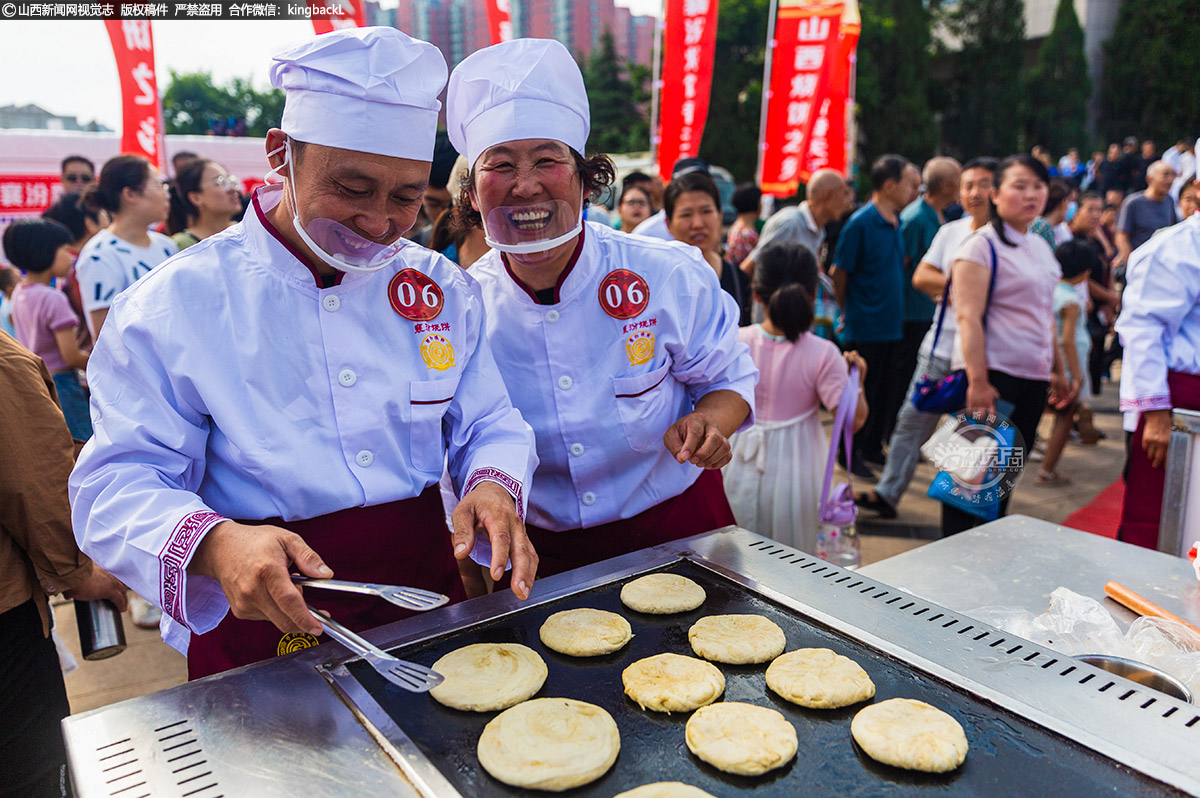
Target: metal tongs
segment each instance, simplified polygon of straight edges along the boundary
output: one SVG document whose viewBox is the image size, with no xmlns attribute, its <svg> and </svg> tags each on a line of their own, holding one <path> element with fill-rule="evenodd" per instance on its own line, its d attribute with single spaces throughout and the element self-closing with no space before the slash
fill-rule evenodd
<svg viewBox="0 0 1200 798">
<path fill-rule="evenodd" d="M 402 608 L 420 611 L 428 611 L 447 604 L 449 600 L 448 596 L 417 588 L 368 583 L 360 583 L 329 579 L 318 579 L 292 574 L 291 579 L 296 584 L 309 587 L 376 596 Z"/>
<path fill-rule="evenodd" d="M 309 604 L 308 610 L 323 626 L 324 630 L 335 640 L 368 663 L 382 678 L 403 689 L 412 692 L 426 692 L 444 681 L 443 676 L 425 666 L 399 659 L 380 649 L 332 619 L 322 614 Z"/>
</svg>

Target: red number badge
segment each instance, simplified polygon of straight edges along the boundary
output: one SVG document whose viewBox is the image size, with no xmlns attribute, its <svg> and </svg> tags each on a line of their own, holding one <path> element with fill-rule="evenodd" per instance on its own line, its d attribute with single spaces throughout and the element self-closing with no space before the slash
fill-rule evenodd
<svg viewBox="0 0 1200 798">
<path fill-rule="evenodd" d="M 408 268 L 397 273 L 390 282 L 388 288 L 389 301 L 394 310 L 405 319 L 412 321 L 430 321 L 440 314 L 444 306 L 444 295 L 439 285 L 426 275 L 414 269 Z"/>
<path fill-rule="evenodd" d="M 601 307 L 610 316 L 617 319 L 629 319 L 637 316 L 646 309 L 649 299 L 649 289 L 645 280 L 637 274 L 625 269 L 619 269 L 611 272 L 602 280 L 599 286 L 598 296 Z"/>
</svg>

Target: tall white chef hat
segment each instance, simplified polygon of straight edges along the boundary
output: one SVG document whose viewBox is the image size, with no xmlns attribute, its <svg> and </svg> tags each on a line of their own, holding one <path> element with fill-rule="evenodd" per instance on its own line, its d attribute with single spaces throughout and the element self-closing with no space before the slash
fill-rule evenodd
<svg viewBox="0 0 1200 798">
<path fill-rule="evenodd" d="M 552 139 L 561 141 L 582 155 L 590 129 L 590 109 L 580 69 L 566 48 L 559 41 L 542 39 L 516 39 L 479 50 L 460 63 L 451 74 L 447 100 L 447 121 L 451 142 L 472 167 L 483 152 L 495 145 L 520 139 Z"/>
<path fill-rule="evenodd" d="M 334 31 L 275 51 L 269 73 L 272 86 L 286 90 L 281 129 L 291 137 L 304 142 L 388 156 L 430 161 L 433 153 L 440 102 L 436 99 L 445 85 L 448 73 L 445 61 L 438 48 L 389 27 L 364 27 Z"/>
</svg>

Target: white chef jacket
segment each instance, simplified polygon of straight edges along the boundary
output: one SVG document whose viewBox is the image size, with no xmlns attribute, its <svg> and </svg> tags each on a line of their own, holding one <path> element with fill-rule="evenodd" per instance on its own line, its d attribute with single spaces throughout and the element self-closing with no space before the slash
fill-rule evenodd
<svg viewBox="0 0 1200 798">
<path fill-rule="evenodd" d="M 636 515 L 686 490 L 701 475 L 700 467 L 677 463 L 662 441 L 663 434 L 705 394 L 718 390 L 733 390 L 750 405 L 751 411 L 742 428 L 752 425 L 757 372 L 746 345 L 737 340 L 739 309 L 695 247 L 625 234 L 587 222 L 581 248 L 558 282 L 556 305 L 541 305 L 512 275 L 496 250 L 488 253 L 470 269 L 482 288 L 492 349 L 514 404 L 535 431 L 539 463 L 530 489 L 529 522 L 556 531 L 590 527 Z M 616 270 L 628 270 L 641 277 L 649 294 L 645 309 L 631 318 L 616 318 L 603 309 L 605 278 Z"/>
<path fill-rule="evenodd" d="M 461 496 L 482 479 L 494 480 L 511 492 L 523 514 L 527 482 L 536 465 L 532 432 L 509 401 L 484 332 L 484 312 L 478 285 L 451 261 L 422 247 L 406 246 L 396 263 L 371 274 L 345 274 L 334 287 L 322 288 L 313 272 L 262 215 L 282 198 L 282 189 L 272 186 L 258 192 L 243 222 L 195 245 L 118 296 L 87 368 L 95 433 L 81 454 L 70 480 L 73 522 L 81 548 L 142 596 L 155 597 L 164 610 L 163 639 L 185 652 L 190 633 L 209 632 L 225 616 L 229 606 L 216 580 L 187 576 L 187 567 L 203 535 L 221 520 L 308 519 L 341 510 L 413 498 L 439 480 L 445 461 Z M 404 269 L 432 278 L 444 296 L 440 314 L 424 323 L 406 319 L 392 306 L 390 283 Z"/>
<path fill-rule="evenodd" d="M 1120 388 L 1120 409 L 1129 413 L 1172 408 L 1166 376 L 1169 370 L 1200 375 L 1200 213 L 1183 222 L 1159 232 L 1132 254 L 1127 271 L 1128 284 L 1122 295 L 1122 309 L 1115 326 L 1124 348 Z"/>
</svg>

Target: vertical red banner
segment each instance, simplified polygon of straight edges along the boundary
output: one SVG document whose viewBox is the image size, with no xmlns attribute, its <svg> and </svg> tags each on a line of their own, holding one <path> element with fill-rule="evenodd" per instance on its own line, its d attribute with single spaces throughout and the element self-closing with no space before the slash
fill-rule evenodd
<svg viewBox="0 0 1200 798">
<path fill-rule="evenodd" d="M 365 12 L 365 7 L 362 0 L 308 0 L 308 6 L 313 9 L 321 9 L 323 17 L 312 16 L 312 21 L 316 35 L 318 35 L 345 28 L 362 27 L 366 25 Z M 329 15 L 325 10 L 334 7 L 340 8 L 340 13 Z"/>
<path fill-rule="evenodd" d="M 821 108 L 808 138 L 808 150 L 801 172 L 802 180 L 807 181 L 811 174 L 822 168 L 834 169 L 844 175 L 848 174 L 847 149 L 847 105 L 850 94 L 850 84 L 853 64 L 856 58 L 856 47 L 862 25 L 856 14 L 845 13 L 842 17 L 839 28 L 836 56 L 830 63 L 827 97 Z"/>
<path fill-rule="evenodd" d="M 511 5 L 510 0 L 485 0 L 489 34 L 491 45 L 511 40 L 513 36 L 511 17 Z"/>
<path fill-rule="evenodd" d="M 810 165 L 814 162 L 829 165 L 831 110 L 830 86 L 839 53 L 839 30 L 844 8 L 841 0 L 780 0 L 776 18 L 763 155 L 762 190 L 779 197 L 786 197 L 794 194 L 811 173 Z M 844 136 L 844 112 L 841 127 Z"/>
<path fill-rule="evenodd" d="M 113 49 L 120 81 L 122 97 L 122 132 L 121 149 L 123 153 L 145 155 L 159 170 L 163 168 L 163 138 L 161 104 L 157 89 L 153 41 L 150 20 L 106 20 L 105 24 Z"/>
<path fill-rule="evenodd" d="M 663 180 L 668 181 L 676 160 L 697 156 L 705 125 L 710 97 L 718 15 L 718 0 L 667 0 L 659 117 L 658 166 Z"/>
</svg>

